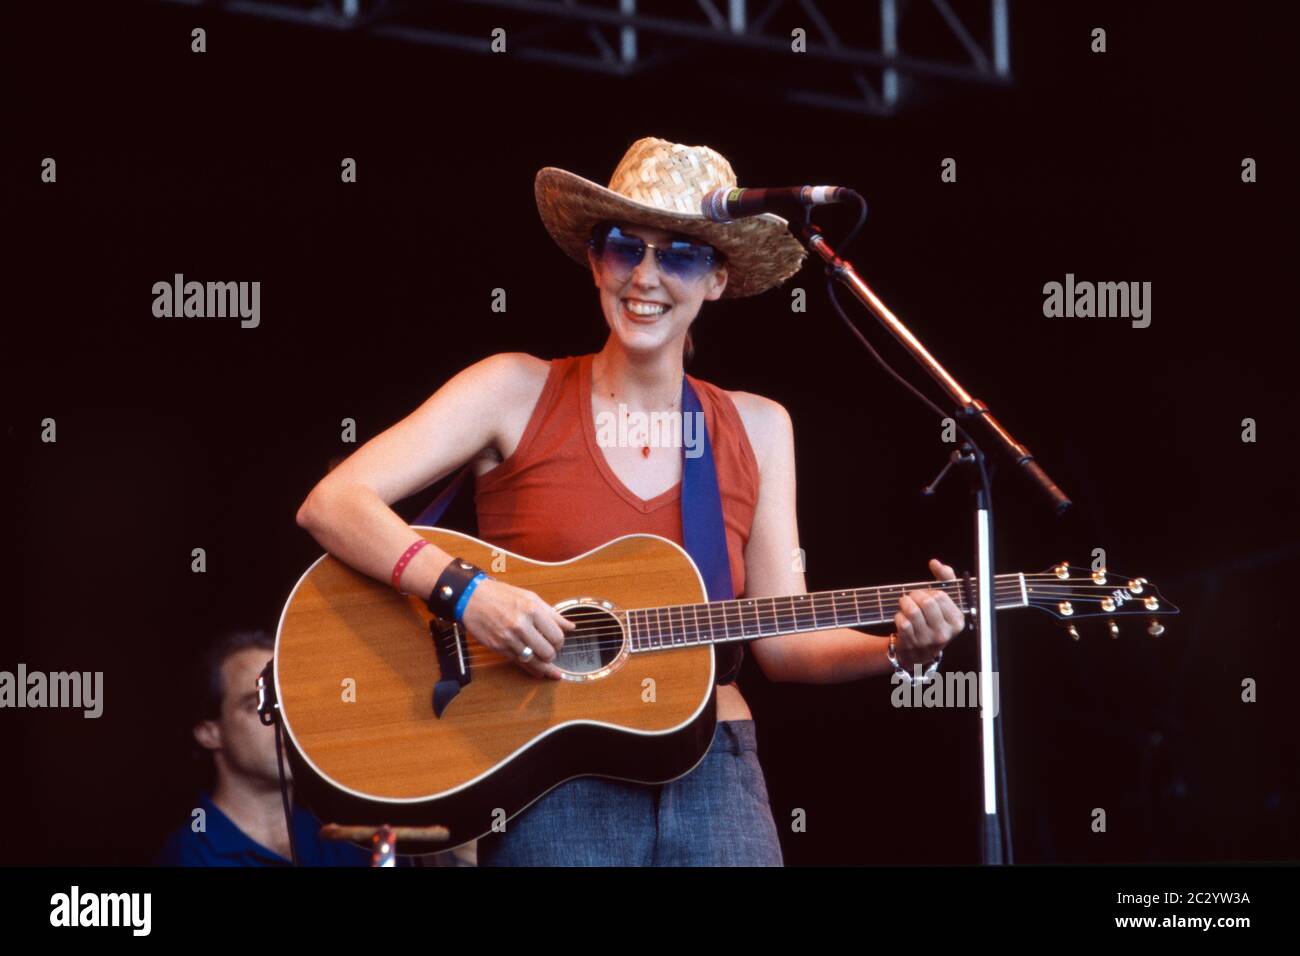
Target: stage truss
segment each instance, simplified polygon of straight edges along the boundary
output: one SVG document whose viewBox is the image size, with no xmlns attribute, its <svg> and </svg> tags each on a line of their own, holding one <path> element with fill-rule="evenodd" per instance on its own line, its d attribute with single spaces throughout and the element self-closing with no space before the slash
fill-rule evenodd
<svg viewBox="0 0 1300 956">
<path fill-rule="evenodd" d="M 774 95 L 795 103 L 875 115 L 889 115 L 945 83 L 1008 85 L 1011 81 L 1008 0 L 558 0 L 164 0 L 170 3 L 340 31 L 355 31 L 395 40 L 494 56 L 492 29 L 503 29 L 507 55 L 531 62 L 621 77 L 655 73 L 681 61 L 724 67 L 760 95 Z M 793 52 L 794 30 L 803 30 L 804 51 Z"/>
</svg>

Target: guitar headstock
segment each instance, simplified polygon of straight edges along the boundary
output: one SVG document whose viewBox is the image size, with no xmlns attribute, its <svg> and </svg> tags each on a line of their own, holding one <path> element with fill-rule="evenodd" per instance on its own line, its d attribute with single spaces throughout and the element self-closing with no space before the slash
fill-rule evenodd
<svg viewBox="0 0 1300 956">
<path fill-rule="evenodd" d="M 1108 633 L 1113 638 L 1119 637 L 1121 618 L 1140 618 L 1147 624 L 1146 631 L 1152 637 L 1159 637 L 1166 630 L 1159 617 L 1180 613 L 1178 608 L 1166 600 L 1146 578 L 1118 575 L 1104 568 L 1095 571 L 1088 568 L 1062 563 L 1051 567 L 1044 572 L 1024 575 L 1027 604 L 1039 608 L 1068 625 L 1067 631 L 1074 640 L 1080 640 L 1079 631 L 1073 622 L 1082 619 L 1105 618 Z"/>
</svg>

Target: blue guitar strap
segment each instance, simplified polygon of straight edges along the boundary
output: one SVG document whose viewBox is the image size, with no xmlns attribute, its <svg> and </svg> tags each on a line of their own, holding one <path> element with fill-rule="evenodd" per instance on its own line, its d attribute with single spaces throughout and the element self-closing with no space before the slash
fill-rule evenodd
<svg viewBox="0 0 1300 956">
<path fill-rule="evenodd" d="M 440 518 L 452 502 L 466 478 L 471 473 L 472 462 L 463 467 L 457 475 L 430 503 L 411 524 L 418 526 L 436 526 Z"/>
<path fill-rule="evenodd" d="M 684 547 L 698 566 L 706 584 L 709 601 L 729 600 L 734 597 L 721 500 L 714 459 L 700 400 L 687 378 L 683 376 L 682 406 L 684 420 L 683 429 L 684 435 L 686 416 L 698 424 L 699 454 L 691 458 L 687 444 L 683 440 L 683 472 L 681 502 Z"/>
<path fill-rule="evenodd" d="M 705 583 L 708 601 L 731 600 L 734 595 L 717 472 L 702 406 L 697 394 L 684 373 L 682 383 L 683 439 L 687 433 L 687 419 L 699 427 L 693 431 L 697 442 L 694 449 L 682 441 L 683 469 L 681 498 L 682 538 L 685 549 L 697 566 Z M 416 525 L 435 526 L 454 498 L 473 467 L 467 464 L 412 523 Z M 737 645 L 733 666 L 726 670 L 726 650 L 718 649 L 720 664 L 725 670 L 718 678 L 718 683 L 730 683 L 738 671 L 743 652 Z M 699 451 L 692 458 L 688 451 Z"/>
<path fill-rule="evenodd" d="M 698 423 L 698 455 L 690 457 L 687 441 L 683 440 L 683 470 L 681 504 L 684 547 L 697 566 L 704 580 L 709 601 L 732 600 L 734 596 L 721 499 L 716 468 L 701 403 L 689 380 L 683 375 L 682 405 L 683 415 L 683 437 L 687 431 L 686 420 Z M 743 656 L 743 644 L 733 648 L 719 648 L 715 650 L 721 672 L 716 682 L 727 685 L 735 679 Z"/>
</svg>

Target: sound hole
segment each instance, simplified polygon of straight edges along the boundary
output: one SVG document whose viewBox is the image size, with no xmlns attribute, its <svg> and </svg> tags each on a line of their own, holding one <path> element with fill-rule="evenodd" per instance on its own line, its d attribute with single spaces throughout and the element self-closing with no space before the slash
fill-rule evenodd
<svg viewBox="0 0 1300 956">
<path fill-rule="evenodd" d="M 573 631 L 566 633 L 564 643 L 554 663 L 560 670 L 577 675 L 591 675 L 608 666 L 619 656 L 624 644 L 624 632 L 620 620 L 605 608 L 591 604 L 576 604 L 561 610 L 562 616 L 578 625 Z"/>
</svg>

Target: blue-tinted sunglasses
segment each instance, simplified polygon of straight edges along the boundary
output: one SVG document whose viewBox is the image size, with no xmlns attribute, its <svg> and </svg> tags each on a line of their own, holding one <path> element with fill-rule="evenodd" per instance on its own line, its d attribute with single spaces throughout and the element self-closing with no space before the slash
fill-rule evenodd
<svg viewBox="0 0 1300 956">
<path fill-rule="evenodd" d="M 682 281 L 694 280 L 706 274 L 713 266 L 721 261 L 721 255 L 711 246 L 704 243 L 675 239 L 665 246 L 651 244 L 638 237 L 624 233 L 616 224 L 600 223 L 595 228 L 589 244 L 604 266 L 621 276 L 628 276 L 643 260 L 647 247 L 654 249 L 657 267 L 667 275 Z"/>
</svg>

